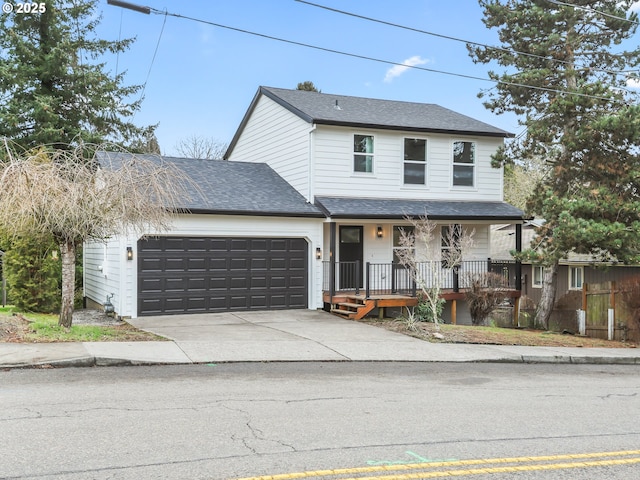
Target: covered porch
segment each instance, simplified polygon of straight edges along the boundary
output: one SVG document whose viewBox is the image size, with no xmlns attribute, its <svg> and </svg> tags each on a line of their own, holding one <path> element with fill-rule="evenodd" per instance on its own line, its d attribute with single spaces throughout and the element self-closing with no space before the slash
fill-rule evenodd
<svg viewBox="0 0 640 480">
<path fill-rule="evenodd" d="M 318 258 L 323 260 L 322 296 L 325 309 L 347 318 L 360 319 L 377 308 L 380 316 L 388 307 L 411 307 L 417 304 L 418 287 L 407 270 L 398 262 L 398 250 L 405 247 L 399 241 L 401 229 L 412 228 L 412 219 L 427 218 L 438 225 L 435 236 L 423 252 L 418 245 L 414 250 L 417 259 L 423 260 L 415 267 L 426 272 L 418 276 L 428 282 L 438 281 L 442 297 L 447 301 L 452 323 L 456 323 L 456 309 L 464 300 L 464 292 L 473 275 L 492 271 L 503 276 L 512 296 L 516 299 L 520 298 L 521 278 L 521 264 L 515 260 L 489 259 L 492 225 L 515 225 L 513 250 L 521 251 L 522 245 L 522 224 L 524 215 L 522 211 L 502 201 L 458 201 L 358 198 L 316 197 L 316 203 L 326 214 L 322 252 L 317 252 Z M 452 224 L 459 224 L 464 231 L 474 231 L 474 246 L 454 268 L 448 268 L 438 260 L 442 257 L 441 235 Z"/>
<path fill-rule="evenodd" d="M 323 301 L 326 309 L 335 314 L 351 319 L 361 319 L 377 308 L 379 317 L 383 317 L 387 308 L 396 307 L 412 307 L 417 305 L 419 289 L 415 281 L 403 266 L 397 263 L 375 263 L 367 262 L 363 265 L 358 261 L 337 262 L 325 261 L 323 265 Z M 450 303 L 451 315 L 451 323 L 456 323 L 458 301 L 463 300 L 472 277 L 477 274 L 491 272 L 501 275 L 504 280 L 504 285 L 509 289 L 508 296 L 518 301 L 521 295 L 521 265 L 514 260 L 493 260 L 489 258 L 484 260 L 463 261 L 453 269 L 440 268 L 440 261 L 437 266 L 438 277 L 427 281 L 437 281 L 441 289 L 441 297 Z M 420 262 L 417 267 L 425 272 L 434 272 L 434 262 Z"/>
</svg>

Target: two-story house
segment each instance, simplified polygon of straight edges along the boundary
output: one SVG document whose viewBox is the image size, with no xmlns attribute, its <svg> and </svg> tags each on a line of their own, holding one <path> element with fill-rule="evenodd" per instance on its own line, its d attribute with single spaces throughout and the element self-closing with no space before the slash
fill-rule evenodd
<svg viewBox="0 0 640 480">
<path fill-rule="evenodd" d="M 477 262 L 486 270 L 491 240 L 491 224 L 515 224 L 518 237 L 524 213 L 503 201 L 503 170 L 491 168 L 491 156 L 510 133 L 433 104 L 410 103 L 261 87 L 252 101 L 222 161 L 165 158 L 189 174 L 205 195 L 184 205 L 191 213 L 179 216 L 171 232 L 149 232 L 146 239 L 123 236 L 102 244 L 89 244 L 85 249 L 85 296 L 99 305 L 111 293 L 118 315 L 129 316 L 253 309 L 338 307 L 353 293 L 370 298 L 413 293 L 394 263 L 401 228 L 411 225 L 407 218 L 424 216 L 443 225 L 457 224 L 474 233 L 474 246 L 464 261 Z M 455 278 L 443 287 L 454 289 Z"/>
</svg>

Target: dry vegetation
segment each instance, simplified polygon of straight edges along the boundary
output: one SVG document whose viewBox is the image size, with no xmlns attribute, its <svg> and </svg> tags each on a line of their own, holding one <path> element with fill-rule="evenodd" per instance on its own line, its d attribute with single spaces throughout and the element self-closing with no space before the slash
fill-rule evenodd
<svg viewBox="0 0 640 480">
<path fill-rule="evenodd" d="M 578 347 L 635 348 L 636 344 L 628 342 L 617 342 L 536 330 L 474 326 L 463 326 L 440 324 L 437 330 L 435 324 L 427 322 L 417 322 L 415 331 L 408 328 L 406 323 L 400 320 L 367 318 L 360 321 L 376 326 L 431 342 L 507 345 Z M 37 328 L 43 321 L 30 319 L 20 314 L 13 315 L 0 313 L 0 342 L 29 343 L 38 343 L 68 341 L 149 341 L 166 340 L 152 334 L 138 330 L 125 322 L 118 322 L 101 313 L 93 311 L 79 311 L 74 313 L 74 325 L 70 331 L 57 326 L 55 316 L 49 321 L 51 327 L 36 332 Z M 90 335 L 89 339 L 82 335 Z M 438 338 L 437 332 L 443 337 Z"/>
<path fill-rule="evenodd" d="M 628 342 L 619 342 L 537 330 L 474 326 L 463 326 L 444 324 L 440 324 L 437 331 L 435 323 L 425 322 L 417 322 L 415 331 L 408 328 L 406 323 L 400 320 L 390 319 L 381 320 L 367 317 L 363 322 L 432 342 L 507 345 L 540 346 L 573 347 L 636 348 L 636 344 Z M 444 338 L 437 338 L 436 332 Z"/>
</svg>

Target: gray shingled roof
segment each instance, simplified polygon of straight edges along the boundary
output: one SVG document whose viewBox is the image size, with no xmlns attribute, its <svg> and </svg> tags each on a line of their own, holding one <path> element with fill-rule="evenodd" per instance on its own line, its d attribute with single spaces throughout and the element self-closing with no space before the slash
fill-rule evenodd
<svg viewBox="0 0 640 480">
<path fill-rule="evenodd" d="M 418 200 L 395 200 L 364 198 L 316 197 L 316 204 L 331 218 L 401 219 L 407 216 L 413 217 L 426 216 L 433 220 L 522 220 L 525 213 L 505 202 L 458 201 Z"/>
<path fill-rule="evenodd" d="M 212 213 L 269 216 L 324 217 L 323 213 L 315 206 L 307 202 L 306 199 L 266 164 L 166 157 L 154 155 L 136 155 L 155 162 L 170 162 L 190 177 L 200 190 L 200 194 L 195 194 L 191 200 L 185 202 L 184 208 L 194 213 Z M 100 152 L 96 155 L 101 164 L 106 165 L 110 159 L 112 165 L 132 157 L 130 154 L 107 152 Z"/>
<path fill-rule="evenodd" d="M 514 136 L 513 134 L 488 124 L 458 113 L 435 104 L 429 104 L 375 99 L 260 86 L 254 97 L 225 154 L 226 159 L 233 150 L 261 96 L 266 96 L 309 123 L 354 127 L 432 133 L 463 134 L 504 138 Z"/>
<path fill-rule="evenodd" d="M 460 133 L 499 137 L 508 137 L 513 135 L 501 129 L 458 113 L 435 104 L 430 104 L 396 101 L 337 95 L 313 92 L 266 87 L 262 87 L 258 91 L 311 123 L 336 125 L 355 126 L 428 132 Z"/>
</svg>

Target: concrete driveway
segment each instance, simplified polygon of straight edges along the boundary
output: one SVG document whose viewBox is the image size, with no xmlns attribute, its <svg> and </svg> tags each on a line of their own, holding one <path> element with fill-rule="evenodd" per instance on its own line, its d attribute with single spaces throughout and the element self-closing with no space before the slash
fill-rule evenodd
<svg viewBox="0 0 640 480">
<path fill-rule="evenodd" d="M 640 349 L 541 347 L 431 343 L 355 321 L 345 320 L 322 311 L 289 310 L 285 311 L 253 312 L 145 317 L 128 320 L 134 326 L 160 335 L 174 341 L 45 343 L 28 344 L 0 342 L 0 369 L 42 365 L 70 366 L 176 364 L 231 362 L 310 361 L 500 362 L 535 363 L 640 364 Z"/>
<path fill-rule="evenodd" d="M 128 321 L 137 328 L 151 332 L 173 340 L 193 362 L 228 361 L 323 361 L 356 360 L 425 360 L 425 356 L 432 357 L 434 353 L 430 343 L 373 326 L 340 318 L 323 311 L 301 310 L 278 310 L 274 311 L 259 311 L 141 317 Z"/>
<path fill-rule="evenodd" d="M 269 361 L 412 361 L 435 362 L 486 362 L 611 363 L 640 364 L 640 349 L 540 347 L 432 343 L 352 320 L 346 320 L 322 311 L 300 310 L 263 311 L 143 317 L 128 321 L 138 328 L 149 331 L 173 340 L 171 346 L 164 342 L 150 342 L 150 348 L 166 348 L 172 356 L 166 357 L 168 362 L 187 361 L 195 363 Z M 141 351 L 140 342 L 114 343 L 108 344 L 120 350 L 125 347 L 135 352 Z M 93 341 L 89 350 L 97 356 L 108 357 L 106 353 L 94 352 L 102 345 Z"/>
</svg>

